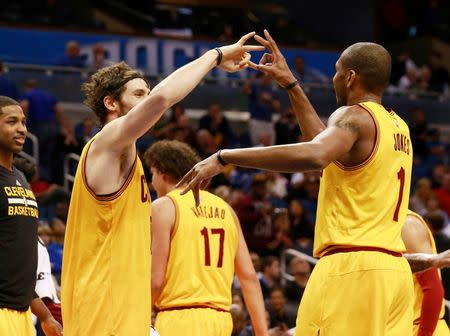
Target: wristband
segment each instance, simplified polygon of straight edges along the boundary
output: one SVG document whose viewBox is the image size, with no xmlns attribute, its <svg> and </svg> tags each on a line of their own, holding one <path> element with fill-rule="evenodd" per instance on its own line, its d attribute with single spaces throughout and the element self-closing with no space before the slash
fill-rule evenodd
<svg viewBox="0 0 450 336">
<path fill-rule="evenodd" d="M 289 90 L 293 88 L 298 85 L 299 85 L 299 81 L 297 80 L 291 83 L 284 88 L 287 90 Z"/>
<path fill-rule="evenodd" d="M 223 55 L 223 52 L 219 49 L 221 48 L 214 48 L 214 50 L 216 50 L 218 54 L 217 60 L 217 64 L 215 65 L 219 66 L 221 63 Z"/>
<path fill-rule="evenodd" d="M 226 166 L 227 164 L 225 160 L 221 157 L 221 151 L 220 149 L 217 153 L 217 159 L 222 166 Z"/>
</svg>

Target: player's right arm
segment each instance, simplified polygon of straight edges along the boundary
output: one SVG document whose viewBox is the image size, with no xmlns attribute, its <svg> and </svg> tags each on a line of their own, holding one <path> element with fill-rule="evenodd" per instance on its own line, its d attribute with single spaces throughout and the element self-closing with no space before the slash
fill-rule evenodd
<svg viewBox="0 0 450 336">
<path fill-rule="evenodd" d="M 415 274 L 416 278 L 419 283 L 423 293 L 423 299 L 421 305 L 421 312 L 418 336 L 425 336 L 432 335 L 438 322 L 444 295 L 443 286 L 436 268 L 432 268 L 420 273 Z M 408 215 L 402 229 L 402 238 L 405 244 L 408 253 L 433 253 L 431 242 L 428 231 L 424 224 L 417 217 L 412 215 Z"/>
<path fill-rule="evenodd" d="M 264 30 L 265 39 L 257 35 L 254 37 L 257 41 L 267 48 L 270 52 L 263 55 L 258 65 L 250 61 L 249 65 L 253 68 L 262 71 L 270 75 L 281 87 L 285 88 L 297 80 L 290 70 L 283 55 L 275 42 L 267 30 Z M 303 136 L 305 141 L 310 141 L 327 127 L 321 120 L 299 84 L 298 84 L 287 91 L 293 110 L 295 114 Z M 301 78 L 298 80 L 301 82 Z"/>
<path fill-rule="evenodd" d="M 250 316 L 254 332 L 256 336 L 269 336 L 265 315 L 265 310 L 262 293 L 259 281 L 251 260 L 248 249 L 240 225 L 239 220 L 233 210 L 231 208 L 238 231 L 238 246 L 235 258 L 235 270 L 240 283 L 246 306 Z"/>
<path fill-rule="evenodd" d="M 208 51 L 200 57 L 175 71 L 153 88 L 149 95 L 129 111 L 126 115 L 107 124 L 102 131 L 102 135 L 96 140 L 96 146 L 102 146 L 110 151 L 115 151 L 121 153 L 126 148 L 131 145 L 157 122 L 165 111 L 173 105 L 181 100 L 195 88 L 208 72 L 216 66 L 218 61 L 219 52 L 213 49 Z M 246 67 L 250 57 L 249 51 L 265 49 L 261 46 L 257 46 L 245 45 L 246 41 L 255 35 L 254 31 L 245 35 L 237 42 L 231 45 L 221 47 L 220 50 L 223 56 L 219 66 L 220 69 L 230 72 L 236 72 Z"/>
<path fill-rule="evenodd" d="M 167 265 L 170 251 L 171 235 L 172 230 L 175 224 L 176 216 L 176 211 L 175 206 L 169 197 L 161 197 L 152 202 L 152 216 L 151 231 L 152 243 L 152 277 L 151 281 L 152 295 L 152 301 L 153 305 L 158 298 L 162 290 L 166 275 Z"/>
</svg>

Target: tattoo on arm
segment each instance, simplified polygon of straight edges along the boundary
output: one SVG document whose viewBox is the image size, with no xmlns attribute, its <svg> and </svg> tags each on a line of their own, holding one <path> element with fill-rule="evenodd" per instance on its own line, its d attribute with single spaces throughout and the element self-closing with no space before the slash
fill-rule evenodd
<svg viewBox="0 0 450 336">
<path fill-rule="evenodd" d="M 433 262 L 432 255 L 427 254 L 423 253 L 416 253 L 414 254 L 403 254 L 403 255 L 407 260 L 410 266 L 413 273 L 425 271 L 426 270 L 433 267 Z"/>
<path fill-rule="evenodd" d="M 334 126 L 340 128 L 348 130 L 358 135 L 360 132 L 360 126 L 356 123 L 352 117 L 345 115 L 335 121 Z"/>
</svg>

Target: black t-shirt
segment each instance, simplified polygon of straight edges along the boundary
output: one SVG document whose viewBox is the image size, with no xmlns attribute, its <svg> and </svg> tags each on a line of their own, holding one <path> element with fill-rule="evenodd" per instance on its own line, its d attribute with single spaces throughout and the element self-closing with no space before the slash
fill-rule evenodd
<svg viewBox="0 0 450 336">
<path fill-rule="evenodd" d="M 26 311 L 29 307 L 33 298 L 36 279 L 37 257 L 37 238 L 38 210 L 35 198 L 23 174 L 15 168 L 11 171 L 0 165 L 0 308 L 7 308 L 20 311 Z"/>
</svg>

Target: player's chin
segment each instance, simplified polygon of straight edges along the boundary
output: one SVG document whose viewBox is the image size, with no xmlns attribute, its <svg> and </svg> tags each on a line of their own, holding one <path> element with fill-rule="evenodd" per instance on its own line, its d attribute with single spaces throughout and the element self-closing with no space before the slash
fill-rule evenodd
<svg viewBox="0 0 450 336">
<path fill-rule="evenodd" d="M 16 154 L 20 153 L 23 149 L 23 145 L 15 144 L 14 144 L 11 149 L 11 151 L 15 154 Z"/>
</svg>

